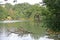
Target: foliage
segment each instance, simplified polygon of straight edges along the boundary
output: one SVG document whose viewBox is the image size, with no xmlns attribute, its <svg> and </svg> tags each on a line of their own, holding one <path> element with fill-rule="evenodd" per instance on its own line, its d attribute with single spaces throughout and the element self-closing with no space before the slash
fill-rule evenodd
<svg viewBox="0 0 60 40">
<path fill-rule="evenodd" d="M 46 18 L 50 21 L 48 21 L 47 25 L 49 29 L 50 28 L 55 31 L 58 32 L 60 31 L 60 0 L 43 0 L 43 2 L 47 5 L 48 9 L 51 13 L 51 15 L 49 17 L 51 18 L 48 19 L 48 17 Z"/>
<path fill-rule="evenodd" d="M 24 19 L 25 15 L 25 11 L 30 7 L 30 4 L 26 3 L 23 3 L 21 4 L 17 4 L 13 6 L 13 10 L 15 11 L 16 16 L 20 17 L 18 18 L 23 17 Z"/>
<path fill-rule="evenodd" d="M 6 9 L 0 6 L 0 20 L 5 19 L 6 15 L 7 17 L 7 13 Z"/>
</svg>

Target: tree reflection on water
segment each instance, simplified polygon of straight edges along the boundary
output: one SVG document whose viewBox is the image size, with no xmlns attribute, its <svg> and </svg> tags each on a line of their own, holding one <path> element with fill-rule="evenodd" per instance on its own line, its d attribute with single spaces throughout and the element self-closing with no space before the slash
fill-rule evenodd
<svg viewBox="0 0 60 40">
<path fill-rule="evenodd" d="M 54 40 L 49 38 L 47 37 L 49 36 L 45 36 L 45 29 L 41 27 L 39 27 L 32 22 L 20 22 L 22 23 L 18 22 L 20 23 L 8 23 L 0 24 L 0 40 Z M 34 25 L 35 25 L 35 26 L 34 27 Z"/>
</svg>

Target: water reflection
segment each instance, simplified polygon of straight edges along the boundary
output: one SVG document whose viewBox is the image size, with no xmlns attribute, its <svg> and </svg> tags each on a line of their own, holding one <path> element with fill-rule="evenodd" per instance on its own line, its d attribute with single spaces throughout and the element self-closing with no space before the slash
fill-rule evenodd
<svg viewBox="0 0 60 40">
<path fill-rule="evenodd" d="M 47 36 L 41 37 L 37 39 L 36 39 L 30 36 L 32 35 L 28 34 L 24 35 L 21 37 L 22 36 L 18 36 L 18 34 L 12 33 L 7 37 L 8 36 L 2 36 L 1 35 L 0 40 L 54 40 L 52 39 L 48 39 Z"/>
<path fill-rule="evenodd" d="M 21 22 L 15 23 L 16 22 L 12 23 L 8 22 L 10 23 L 2 23 L 4 24 L 0 23 L 0 40 L 52 40 L 54 39 L 49 39 L 48 36 L 45 36 L 45 29 L 41 27 L 40 28 L 37 24 L 36 26 L 33 22 L 23 22 L 19 23 Z M 11 22 L 12 22 L 12 21 L 11 20 Z M 43 29 L 44 29 L 44 30 L 43 31 Z"/>
</svg>

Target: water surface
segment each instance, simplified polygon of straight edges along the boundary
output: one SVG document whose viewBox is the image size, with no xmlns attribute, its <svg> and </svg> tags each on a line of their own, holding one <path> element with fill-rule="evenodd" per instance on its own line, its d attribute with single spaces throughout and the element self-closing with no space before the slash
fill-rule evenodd
<svg viewBox="0 0 60 40">
<path fill-rule="evenodd" d="M 40 26 L 41 24 L 36 23 L 29 21 L 31 22 L 27 21 L 15 20 L 10 20 L 12 21 L 7 20 L 9 21 L 0 21 L 0 40 L 54 40 L 52 38 L 48 38 L 48 35 L 46 35 L 46 29 L 45 31 L 46 28 Z"/>
</svg>

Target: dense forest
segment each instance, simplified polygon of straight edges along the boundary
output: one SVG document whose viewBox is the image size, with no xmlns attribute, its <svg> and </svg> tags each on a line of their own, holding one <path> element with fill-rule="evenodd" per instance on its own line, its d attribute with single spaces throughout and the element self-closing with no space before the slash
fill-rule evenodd
<svg viewBox="0 0 60 40">
<path fill-rule="evenodd" d="M 4 5 L 3 3 L 0 7 L 0 14 L 1 12 L 0 16 L 0 20 L 4 19 L 2 20 L 10 19 L 7 17 L 11 17 L 13 21 L 14 19 L 17 20 L 21 18 L 34 18 L 34 14 L 35 16 L 38 12 L 39 15 L 42 15 L 42 12 L 44 15 L 45 10 L 47 12 L 48 11 L 47 8 L 40 6 L 39 4 L 31 5 L 27 3 L 18 4 L 14 5 L 12 5 L 8 3 Z M 43 10 L 44 10 L 44 11 L 43 12 Z M 47 14 L 47 13 L 46 12 L 46 14 Z"/>
<path fill-rule="evenodd" d="M 52 29 L 57 32 L 56 34 L 58 34 L 58 32 L 60 32 L 60 0 L 43 0 L 43 1 L 50 12 L 51 12 L 49 18 L 50 16 L 49 20 L 48 18 L 49 22 L 47 22 L 47 28 L 48 26 L 51 30 Z M 47 21 L 47 20 L 46 19 L 46 21 Z M 59 34 L 60 34 L 60 33 L 59 33 Z"/>
</svg>

